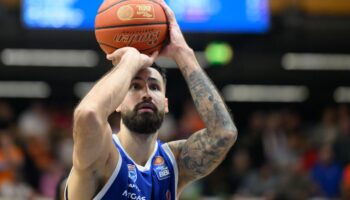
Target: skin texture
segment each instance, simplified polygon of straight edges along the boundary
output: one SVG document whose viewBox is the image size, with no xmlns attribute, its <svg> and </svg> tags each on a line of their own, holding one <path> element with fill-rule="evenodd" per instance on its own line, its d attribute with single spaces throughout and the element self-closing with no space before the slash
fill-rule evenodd
<svg viewBox="0 0 350 200">
<path fill-rule="evenodd" d="M 149 67 L 158 56 L 157 52 L 150 57 L 140 53 L 134 48 L 127 47 L 117 50 L 106 58 L 111 60 L 114 66 L 105 76 L 101 78 L 75 109 L 74 116 L 73 138 L 74 140 L 73 167 L 68 180 L 68 193 L 69 199 L 92 199 L 101 189 L 113 172 L 119 161 L 119 153 L 112 141 L 112 131 L 107 120 L 109 115 L 115 111 L 123 113 L 129 112 L 141 103 L 146 101 L 152 103 L 160 112 L 168 113 L 168 100 L 165 96 L 165 84 L 159 72 Z M 220 95 L 211 81 L 198 64 L 194 52 L 187 44 L 176 21 L 174 14 L 164 2 L 159 0 L 167 15 L 169 21 L 170 35 L 170 42 L 159 55 L 172 59 L 176 62 L 186 81 L 197 109 L 207 128 L 192 134 L 187 140 L 175 141 L 168 143 L 177 161 L 179 172 L 178 193 L 178 197 L 186 185 L 193 181 L 205 176 L 214 170 L 222 161 L 231 147 L 235 143 L 237 136 L 237 131 L 229 112 Z M 117 136 L 125 150 L 138 165 L 144 166 L 148 160 L 156 144 L 158 132 L 151 134 L 143 134 L 132 132 L 121 121 L 121 129 Z M 138 110 L 138 112 L 152 112 L 152 110 Z"/>
<path fill-rule="evenodd" d="M 189 48 L 183 36 L 172 11 L 163 1 L 160 1 L 167 14 L 170 28 L 170 43 L 161 54 L 171 58 L 177 63 L 187 83 L 196 107 L 207 128 L 194 133 L 191 137 L 186 140 L 171 142 L 169 144 L 177 160 L 179 167 L 179 181 L 178 190 L 180 193 L 187 184 L 197 179 L 204 177 L 214 170 L 222 161 L 225 157 L 227 153 L 236 140 L 237 136 L 237 130 L 234 124 L 226 106 L 220 95 L 211 81 L 200 67 L 195 57 L 193 50 Z"/>
</svg>

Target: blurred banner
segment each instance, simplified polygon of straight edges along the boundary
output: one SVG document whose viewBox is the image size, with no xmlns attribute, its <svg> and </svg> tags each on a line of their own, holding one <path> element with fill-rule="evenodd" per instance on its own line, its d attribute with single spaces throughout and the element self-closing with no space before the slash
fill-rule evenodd
<svg viewBox="0 0 350 200">
<path fill-rule="evenodd" d="M 182 29 L 187 32 L 209 32 L 254 33 L 265 32 L 268 30 L 269 22 L 268 0 L 238 0 L 234 1 L 228 0 L 193 0 L 189 1 L 183 0 L 168 0 L 168 4 L 173 8 Z M 23 0 L 22 11 L 22 19 L 24 24 L 27 28 L 42 29 L 81 29 L 92 30 L 94 26 L 94 21 L 99 5 L 103 2 L 100 0 L 96 1 L 92 1 L 87 4 L 84 0 L 62 0 L 58 1 L 46 0 Z"/>
</svg>

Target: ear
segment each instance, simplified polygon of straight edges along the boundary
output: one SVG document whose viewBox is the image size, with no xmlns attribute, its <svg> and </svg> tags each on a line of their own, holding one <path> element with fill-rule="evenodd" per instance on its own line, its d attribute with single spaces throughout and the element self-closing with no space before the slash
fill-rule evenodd
<svg viewBox="0 0 350 200">
<path fill-rule="evenodd" d="M 168 102 L 168 98 L 165 98 L 165 113 L 168 113 L 169 111 Z"/>
</svg>

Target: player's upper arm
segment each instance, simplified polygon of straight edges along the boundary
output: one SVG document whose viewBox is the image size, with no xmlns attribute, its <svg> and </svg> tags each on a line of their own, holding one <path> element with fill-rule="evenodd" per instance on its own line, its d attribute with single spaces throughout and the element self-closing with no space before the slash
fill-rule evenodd
<svg viewBox="0 0 350 200">
<path fill-rule="evenodd" d="M 172 150 L 175 157 L 177 161 L 179 172 L 179 177 L 178 190 L 179 192 L 189 183 L 205 176 L 212 172 L 223 160 L 226 156 L 227 153 L 236 140 L 228 134 L 209 134 L 207 129 L 203 129 L 193 134 L 186 140 L 175 141 L 169 143 L 169 146 Z"/>
<path fill-rule="evenodd" d="M 74 119 L 73 136 L 74 142 L 73 161 L 73 165 L 75 169 L 80 170 L 78 169 L 85 170 L 91 167 L 97 163 L 95 162 L 106 162 L 107 159 L 113 148 L 112 131 L 110 126 L 107 120 L 99 116 L 98 111 L 93 108 L 84 108 L 78 107 L 74 113 Z"/>
<path fill-rule="evenodd" d="M 182 190 L 187 183 L 182 183 L 184 182 L 182 176 L 182 169 L 181 171 L 179 163 L 180 159 L 179 158 L 183 147 L 186 142 L 186 140 L 180 140 L 176 141 L 173 141 L 168 143 L 168 145 L 170 148 L 176 160 L 179 172 L 178 170 L 178 184 L 177 189 L 178 193 L 177 195 L 181 193 Z"/>
</svg>

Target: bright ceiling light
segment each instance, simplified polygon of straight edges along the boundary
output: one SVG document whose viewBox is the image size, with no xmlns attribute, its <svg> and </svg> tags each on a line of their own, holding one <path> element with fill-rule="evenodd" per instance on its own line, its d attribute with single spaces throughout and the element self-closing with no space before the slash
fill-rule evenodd
<svg viewBox="0 0 350 200">
<path fill-rule="evenodd" d="M 15 98 L 46 98 L 50 96 L 51 90 L 50 86 L 45 82 L 20 81 L 0 81 L 0 97 Z"/>
<path fill-rule="evenodd" d="M 301 53 L 286 53 L 282 58 L 282 65 L 284 69 L 289 70 L 350 70 L 350 55 L 342 54 L 323 54 Z"/>
<path fill-rule="evenodd" d="M 2 63 L 7 66 L 17 66 L 40 67 L 94 67 L 98 65 L 99 61 L 99 56 L 95 51 L 91 50 L 69 50 L 47 49 L 5 49 L 1 51 L 0 55 Z"/>
<path fill-rule="evenodd" d="M 340 103 L 349 103 L 350 101 L 350 87 L 346 87 L 342 86 L 337 88 L 336 88 L 333 95 L 335 102 Z"/>
<path fill-rule="evenodd" d="M 90 91 L 94 84 L 94 82 L 79 82 L 74 85 L 74 92 L 75 96 L 80 97 L 78 98 L 82 98 Z"/>
<path fill-rule="evenodd" d="M 228 85 L 223 88 L 222 92 L 224 97 L 226 101 L 247 102 L 303 102 L 308 98 L 309 92 L 308 88 L 304 86 L 291 86 L 269 85 L 270 86 L 264 85 Z"/>
</svg>

